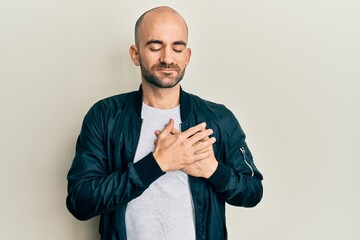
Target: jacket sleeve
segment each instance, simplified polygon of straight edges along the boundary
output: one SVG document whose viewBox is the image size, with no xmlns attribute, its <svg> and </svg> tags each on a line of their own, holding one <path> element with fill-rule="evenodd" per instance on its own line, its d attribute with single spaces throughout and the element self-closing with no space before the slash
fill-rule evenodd
<svg viewBox="0 0 360 240">
<path fill-rule="evenodd" d="M 68 182 L 68 195 L 66 201 L 67 208 L 78 220 L 87 220 L 97 215 L 115 210 L 121 205 L 126 203 L 142 194 L 147 187 L 160 176 L 164 174 L 159 167 L 151 153 L 146 156 L 134 164 L 132 162 L 123 170 L 110 171 L 108 165 L 109 164 L 107 152 L 106 125 L 105 115 L 97 103 L 88 113 L 84 119 L 81 131 L 77 141 L 75 157 L 67 176 Z"/>
<path fill-rule="evenodd" d="M 218 167 L 212 176 L 208 180 L 219 197 L 231 205 L 249 207 L 253 207 L 259 203 L 263 194 L 263 187 L 261 182 L 263 177 L 254 164 L 252 155 L 245 141 L 245 135 L 234 115 L 230 113 L 228 118 L 225 120 L 226 124 L 223 128 L 220 146 L 222 154 L 218 155 Z"/>
</svg>

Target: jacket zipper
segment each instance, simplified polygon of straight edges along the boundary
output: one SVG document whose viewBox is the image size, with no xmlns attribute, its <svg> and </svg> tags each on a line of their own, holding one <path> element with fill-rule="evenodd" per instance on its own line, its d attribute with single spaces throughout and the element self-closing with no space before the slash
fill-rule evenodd
<svg viewBox="0 0 360 240">
<path fill-rule="evenodd" d="M 250 169 L 252 174 L 251 175 L 252 178 L 254 175 L 254 170 L 253 168 L 246 159 L 246 154 L 245 149 L 244 147 L 240 147 L 240 150 L 243 156 L 243 158 L 246 164 Z"/>
<path fill-rule="evenodd" d="M 188 181 L 191 194 L 192 205 L 194 213 L 194 217 L 195 231 L 195 235 L 196 239 L 200 239 L 198 235 L 199 235 L 199 228 L 197 222 L 197 209 L 194 198 L 195 197 L 194 190 L 192 186 L 193 185 L 192 183 L 191 176 L 188 175 Z M 180 123 L 179 126 L 179 131 L 182 132 L 182 123 Z"/>
</svg>

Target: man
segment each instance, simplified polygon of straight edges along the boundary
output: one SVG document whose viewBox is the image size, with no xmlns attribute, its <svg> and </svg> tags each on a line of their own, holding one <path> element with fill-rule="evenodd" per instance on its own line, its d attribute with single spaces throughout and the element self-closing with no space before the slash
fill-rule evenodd
<svg viewBox="0 0 360 240">
<path fill-rule="evenodd" d="M 186 23 L 176 11 L 168 7 L 158 7 L 143 14 L 135 25 L 135 45 L 130 47 L 130 56 L 135 65 L 140 66 L 142 83 L 138 91 L 122 94 L 99 101 L 89 111 L 85 117 L 76 148 L 76 155 L 68 175 L 68 187 L 67 208 L 79 220 L 86 220 L 101 214 L 100 229 L 101 239 L 172 240 L 192 240 L 197 239 L 216 240 L 227 239 L 225 219 L 225 202 L 236 206 L 253 207 L 262 199 L 262 176 L 254 165 L 251 154 L 245 142 L 245 136 L 233 114 L 224 106 L 206 101 L 182 90 L 179 83 L 183 77 L 191 55 L 191 50 L 187 48 L 188 32 Z"/>
</svg>

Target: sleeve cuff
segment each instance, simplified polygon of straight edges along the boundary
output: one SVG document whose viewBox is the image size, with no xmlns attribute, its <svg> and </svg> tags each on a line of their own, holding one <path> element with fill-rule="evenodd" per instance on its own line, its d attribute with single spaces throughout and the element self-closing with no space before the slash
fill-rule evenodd
<svg viewBox="0 0 360 240">
<path fill-rule="evenodd" d="M 165 174 L 157 163 L 152 153 L 152 152 L 146 156 L 142 159 L 135 163 L 134 162 L 134 167 L 137 173 L 144 185 L 148 187 L 149 185 L 161 176 Z"/>
<path fill-rule="evenodd" d="M 220 189 L 224 187 L 228 182 L 230 178 L 231 172 L 230 168 L 229 168 L 223 163 L 219 161 L 217 169 L 215 171 L 207 180 L 211 185 L 218 189 Z"/>
</svg>

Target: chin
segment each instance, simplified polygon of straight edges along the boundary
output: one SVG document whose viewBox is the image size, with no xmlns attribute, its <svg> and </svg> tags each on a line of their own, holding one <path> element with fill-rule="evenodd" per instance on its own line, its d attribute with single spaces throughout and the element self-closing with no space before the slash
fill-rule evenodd
<svg viewBox="0 0 360 240">
<path fill-rule="evenodd" d="M 176 86 L 180 81 L 176 78 L 158 78 L 156 81 L 156 85 L 160 86 L 158 87 L 167 88 L 171 88 Z"/>
</svg>

